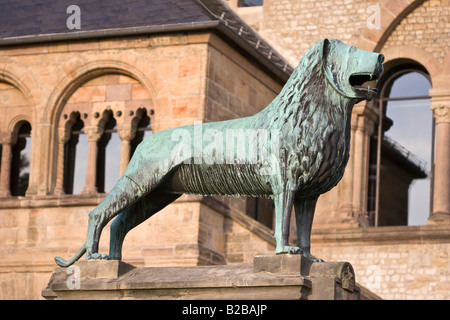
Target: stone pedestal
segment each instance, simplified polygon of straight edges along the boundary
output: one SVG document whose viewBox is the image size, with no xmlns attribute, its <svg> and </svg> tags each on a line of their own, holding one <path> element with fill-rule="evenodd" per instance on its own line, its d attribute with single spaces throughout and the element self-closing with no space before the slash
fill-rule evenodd
<svg viewBox="0 0 450 320">
<path fill-rule="evenodd" d="M 269 256 L 255 256 L 253 265 L 177 267 L 155 267 L 137 268 L 120 261 L 87 261 L 79 262 L 68 268 L 56 268 L 53 273 L 46 289 L 42 290 L 42 296 L 47 299 L 150 299 L 203 300 L 253 300 L 257 299 L 276 300 L 337 300 L 345 299 L 356 300 L 360 299 L 360 289 L 355 283 L 355 276 L 352 266 L 346 262 L 314 262 L 298 255 L 273 255 Z"/>
</svg>

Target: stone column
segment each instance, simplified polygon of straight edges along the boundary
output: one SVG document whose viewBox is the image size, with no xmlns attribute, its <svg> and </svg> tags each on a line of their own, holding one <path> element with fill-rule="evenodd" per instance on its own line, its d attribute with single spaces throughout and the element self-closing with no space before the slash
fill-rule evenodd
<svg viewBox="0 0 450 320">
<path fill-rule="evenodd" d="M 366 104 L 360 103 L 354 107 L 352 115 L 350 157 L 342 183 L 342 190 L 339 192 L 342 197 L 340 201 L 340 212 L 350 214 L 355 223 L 362 226 L 367 226 L 370 224 L 367 212 L 368 171 L 369 167 L 369 159 L 370 137 L 373 132 L 375 122 L 377 118 L 377 112 L 372 108 Z"/>
<path fill-rule="evenodd" d="M 2 151 L 1 158 L 0 184 L 0 197 L 7 197 L 11 195 L 10 190 L 10 181 L 11 159 L 11 152 L 14 138 L 9 134 L 5 134 L 1 136 Z"/>
<path fill-rule="evenodd" d="M 68 131 L 65 127 L 62 127 L 58 128 L 58 143 L 57 166 L 56 179 L 55 192 L 53 192 L 57 195 L 60 195 L 65 194 L 63 186 L 64 174 L 64 151 L 65 145 L 69 139 L 70 135 Z"/>
<path fill-rule="evenodd" d="M 341 216 L 352 217 L 354 216 L 353 205 L 353 182 L 354 176 L 355 144 L 355 132 L 357 127 L 356 123 L 358 117 L 356 113 L 352 113 L 351 127 L 350 148 L 349 152 L 350 156 L 343 176 L 337 187 L 339 191 L 339 212 Z"/>
<path fill-rule="evenodd" d="M 130 152 L 130 143 L 131 141 L 134 137 L 136 133 L 136 128 L 133 128 L 132 124 L 122 124 L 119 126 L 118 124 L 118 133 L 119 137 L 121 140 L 121 149 L 120 168 L 119 177 L 122 175 L 126 168 L 129 162 Z"/>
<path fill-rule="evenodd" d="M 81 194 L 93 194 L 97 193 L 96 180 L 97 144 L 101 137 L 103 133 L 103 128 L 96 126 L 89 126 L 85 127 L 85 131 L 88 142 L 88 156 L 86 168 L 86 179 L 85 186 Z"/>
<path fill-rule="evenodd" d="M 431 109 L 433 110 L 435 121 L 436 119 L 435 154 L 434 180 L 433 193 L 433 211 L 428 221 L 429 224 L 450 224 L 450 92 L 443 93 L 435 89 L 431 89 L 430 92 L 432 103 Z"/>
<path fill-rule="evenodd" d="M 29 186 L 26 192 L 26 195 L 39 195 L 44 196 L 50 194 L 52 190 L 51 175 L 49 171 L 53 164 L 50 161 L 51 150 L 53 150 L 54 146 L 51 132 L 53 127 L 47 123 L 41 123 L 37 122 L 33 123 L 31 136 L 32 140 L 30 166 L 30 171 Z"/>
</svg>

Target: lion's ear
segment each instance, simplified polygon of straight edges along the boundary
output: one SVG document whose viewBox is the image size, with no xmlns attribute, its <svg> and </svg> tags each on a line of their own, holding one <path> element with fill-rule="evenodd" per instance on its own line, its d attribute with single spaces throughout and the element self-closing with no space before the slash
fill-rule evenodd
<svg viewBox="0 0 450 320">
<path fill-rule="evenodd" d="M 322 45 L 322 69 L 326 77 L 334 87 L 336 85 L 332 79 L 333 79 L 332 75 L 330 74 L 330 70 L 328 64 L 328 60 L 330 52 L 332 49 L 331 47 L 332 45 L 329 39 L 324 39 Z"/>
<path fill-rule="evenodd" d="M 330 41 L 329 39 L 324 39 L 322 46 L 322 67 L 324 74 L 328 81 L 334 88 L 336 91 L 345 96 L 344 92 L 337 80 L 338 76 L 337 74 L 333 74 L 333 72 L 336 72 L 333 65 L 334 61 L 332 58 L 333 52 L 331 51 L 335 50 L 335 40 Z"/>
<path fill-rule="evenodd" d="M 328 39 L 324 39 L 323 41 L 322 52 L 322 61 L 324 66 L 326 66 L 327 57 L 330 51 L 330 41 Z"/>
</svg>

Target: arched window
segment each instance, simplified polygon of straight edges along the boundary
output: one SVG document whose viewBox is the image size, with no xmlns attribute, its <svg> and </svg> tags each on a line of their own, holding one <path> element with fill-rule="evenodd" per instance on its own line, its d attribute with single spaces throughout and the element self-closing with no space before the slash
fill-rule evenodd
<svg viewBox="0 0 450 320">
<path fill-rule="evenodd" d="M 19 196 L 24 196 L 28 188 L 30 171 L 31 141 L 31 125 L 26 119 L 30 116 L 32 112 L 26 97 L 19 88 L 12 84 L 1 80 L 0 83 L 0 197 Z"/>
<path fill-rule="evenodd" d="M 66 100 L 61 112 L 58 125 L 58 152 L 56 163 L 55 195 L 76 194 L 92 195 L 109 192 L 116 183 L 127 164 L 138 143 L 150 132 L 150 120 L 147 114 L 147 106 L 152 105 L 150 96 L 145 88 L 136 80 L 128 76 L 114 73 L 100 75 L 82 83 Z"/>
<path fill-rule="evenodd" d="M 96 181 L 97 191 L 101 193 L 108 192 L 110 191 L 117 181 L 119 177 L 121 147 L 121 141 L 118 135 L 116 121 L 111 111 L 108 120 L 104 126 L 103 134 L 98 142 L 97 163 L 97 176 Z"/>
<path fill-rule="evenodd" d="M 84 130 L 84 124 L 80 117 L 80 114 L 77 112 L 73 114 L 74 119 L 74 123 L 71 128 L 69 140 L 64 144 L 64 178 L 63 183 L 65 194 L 80 194 L 84 188 L 86 169 L 86 159 L 88 143 Z"/>
<path fill-rule="evenodd" d="M 380 97 L 377 101 L 378 107 L 382 109 L 381 120 L 371 142 L 371 150 L 368 198 L 368 211 L 372 216 L 374 225 L 422 225 L 426 223 L 430 213 L 434 146 L 434 123 L 428 91 L 431 87 L 429 75 L 424 68 L 416 63 L 407 63 L 403 62 L 389 69 L 389 63 L 386 64 L 388 71 L 381 81 Z M 383 137 L 379 141 L 378 136 Z"/>
<path fill-rule="evenodd" d="M 11 195 L 14 196 L 24 196 L 28 187 L 29 177 L 30 162 L 31 150 L 31 125 L 27 122 L 22 122 L 19 127 L 17 133 L 17 139 L 16 143 L 12 146 L 11 153 L 10 187 Z"/>
</svg>

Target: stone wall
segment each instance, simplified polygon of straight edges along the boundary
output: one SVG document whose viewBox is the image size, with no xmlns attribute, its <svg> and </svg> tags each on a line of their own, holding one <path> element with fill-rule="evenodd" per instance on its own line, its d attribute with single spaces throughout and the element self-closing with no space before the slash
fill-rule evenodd
<svg viewBox="0 0 450 320">
<path fill-rule="evenodd" d="M 157 131 L 194 122 L 223 120 L 253 114 L 266 105 L 283 86 L 226 41 L 208 33 L 180 34 L 67 42 L 4 48 L 0 51 L 1 87 L 0 137 L 2 144 L 7 142 L 12 130 L 19 121 L 28 120 L 32 127 L 32 149 L 30 186 L 25 197 L 0 199 L 0 299 L 39 299 L 54 266 L 53 257 L 58 254 L 66 258 L 74 254 L 85 239 L 88 212 L 100 202 L 104 195 L 92 193 L 83 197 L 55 193 L 58 179 L 59 125 L 63 108 L 77 99 L 90 97 L 91 102 L 100 97 L 95 93 L 79 95 L 84 90 L 97 90 L 104 102 L 118 94 L 112 101 L 135 101 L 146 100 L 145 105 L 155 111 L 151 118 L 152 131 Z M 356 228 L 359 211 L 364 207 L 362 192 L 366 183 L 365 179 L 367 142 L 376 112 L 359 105 L 354 112 L 352 122 L 352 151 L 349 166 L 339 187 L 322 197 L 313 236 L 313 254 L 328 261 L 343 260 L 353 264 L 358 282 L 386 299 L 422 299 L 449 298 L 449 226 Z M 261 17 L 251 16 L 251 24 L 294 65 L 312 44 L 325 37 L 338 38 L 364 49 L 382 51 L 388 60 L 405 57 L 417 60 L 430 72 L 434 87 L 448 88 L 448 61 L 449 0 L 431 1 L 387 1 L 324 0 L 318 1 L 266 0 L 262 9 L 252 10 Z M 273 253 L 274 245 L 271 231 L 243 214 L 244 202 L 239 199 L 212 201 L 195 197 L 184 197 L 130 232 L 124 244 L 124 261 L 140 266 L 186 265 L 223 263 L 238 264 L 251 262 L 255 254 Z M 448 94 L 438 88 L 435 93 L 443 96 L 436 108 L 443 111 L 440 117 L 441 128 L 448 126 Z M 381 11 L 380 29 L 368 29 L 367 20 L 370 15 L 367 8 L 378 4 Z M 108 225 L 102 237 L 101 252 L 107 252 Z M 340 227 L 321 231 L 321 222 Z M 107 78 L 110 82 L 118 74 L 118 83 L 99 83 Z"/>
<path fill-rule="evenodd" d="M 2 108 L 5 111 L 0 114 L 0 127 L 5 128 L 9 125 L 8 117 L 16 117 L 25 114 L 30 114 L 30 109 L 25 96 L 24 97 L 23 93 L 12 85 L 5 82 L 0 82 L 0 100 Z"/>
<path fill-rule="evenodd" d="M 209 63 L 207 72 L 206 87 L 206 112 L 205 117 L 206 121 L 218 121 L 253 115 L 268 105 L 280 91 L 283 86 L 267 76 L 263 70 L 256 66 L 248 63 L 244 57 L 236 55 L 228 45 L 220 38 L 214 36 L 211 40 L 211 46 L 209 47 L 208 58 Z"/>
<path fill-rule="evenodd" d="M 362 49 L 384 53 L 386 65 L 404 59 L 409 59 L 423 66 L 430 75 L 433 88 L 430 92 L 434 113 L 438 124 L 436 140 L 448 141 L 448 112 L 439 110 L 448 110 L 448 90 L 450 61 L 449 40 L 449 18 L 450 3 L 446 0 L 404 0 L 363 1 L 345 0 L 332 1 L 324 0 L 311 2 L 290 0 L 276 1 L 264 1 L 258 12 L 253 7 L 254 15 L 249 21 L 258 31 L 268 41 L 295 66 L 308 48 L 314 43 L 326 37 L 338 38 L 350 45 L 354 45 Z M 356 169 L 363 168 L 362 172 L 350 173 L 347 181 L 345 176 L 336 189 L 331 191 L 339 194 L 322 196 L 318 203 L 319 212 L 331 210 L 333 214 L 347 220 L 344 210 L 354 216 L 365 210 L 364 201 L 355 201 L 356 197 L 366 198 L 368 161 L 367 142 L 354 146 L 350 159 L 349 167 Z M 434 200 L 436 212 L 444 212 L 449 217 L 450 203 L 447 196 L 450 185 L 449 166 L 446 143 L 439 143 L 436 149 L 442 150 L 442 156 L 436 155 L 436 168 L 440 173 L 436 175 Z M 355 133 L 362 132 L 365 139 L 372 134 L 378 111 L 367 106 L 362 106 L 362 117 L 355 117 L 352 126 L 356 129 Z M 236 0 L 228 0 L 229 4 L 243 17 L 247 17 L 248 8 L 238 7 Z M 351 183 L 358 180 L 364 183 L 353 184 L 353 190 L 348 190 Z M 359 121 L 368 121 L 368 123 L 360 127 Z M 353 192 L 353 199 L 347 196 Z M 351 138 L 357 140 L 354 134 Z M 260 16 L 258 21 L 255 15 Z"/>
<path fill-rule="evenodd" d="M 432 54 L 437 61 L 442 64 L 450 46 L 450 38 L 448 35 L 450 31 L 450 1 L 434 0 L 425 1 L 404 18 L 396 27 L 394 31 L 389 36 L 383 47 L 384 50 L 393 47 L 403 46 L 416 47 L 420 48 Z"/>
<path fill-rule="evenodd" d="M 366 50 L 382 52 L 388 61 L 407 58 L 422 64 L 430 74 L 433 87 L 429 94 L 436 100 L 434 110 L 448 110 L 449 64 L 449 12 L 450 4 L 448 0 L 412 1 L 387 0 L 383 1 L 327 0 L 313 1 L 279 0 L 265 0 L 257 18 L 258 11 L 253 8 L 254 13 L 251 19 L 246 19 L 248 8 L 238 8 L 235 0 L 229 0 L 229 4 L 284 56 L 295 66 L 306 51 L 312 44 L 326 37 L 338 38 L 349 44 Z M 352 123 L 352 151 L 345 175 L 337 187 L 319 198 L 313 230 L 313 254 L 329 261 L 338 260 L 349 261 L 355 268 L 357 282 L 385 299 L 449 299 L 449 280 L 450 270 L 448 226 L 442 226 L 358 228 L 357 214 L 358 204 L 354 201 L 365 192 L 364 174 L 354 171 L 364 167 L 364 144 L 357 145 L 358 139 L 366 139 L 372 132 L 373 123 L 359 124 L 366 121 L 375 123 L 378 111 L 365 107 L 358 106 L 354 109 Z M 448 199 L 448 161 L 444 160 L 444 169 L 438 178 L 446 176 L 445 186 L 434 199 Z M 448 116 L 435 112 L 435 117 L 442 131 L 448 130 Z M 371 20 L 378 8 L 380 21 Z M 361 180 L 362 184 L 355 184 L 355 179 Z"/>
<path fill-rule="evenodd" d="M 326 37 L 338 38 L 351 45 L 364 47 L 372 40 L 379 49 L 393 46 L 406 45 L 424 48 L 433 54 L 438 61 L 442 63 L 447 51 L 448 43 L 449 22 L 448 17 L 449 4 L 447 0 L 435 0 L 425 1 L 421 0 L 391 1 L 387 0 L 381 1 L 329 0 L 311 1 L 277 0 L 265 0 L 262 7 L 238 8 L 236 0 L 228 0 L 229 4 L 255 29 L 294 65 L 312 44 Z M 384 42 L 376 43 L 379 39 L 383 35 Z M 375 16 L 375 11 L 379 10 L 379 20 Z M 390 33 L 382 35 L 386 31 Z"/>
<path fill-rule="evenodd" d="M 315 43 L 322 39 L 327 37 L 340 39 L 350 45 L 356 45 L 359 38 L 362 32 L 366 26 L 366 22 L 369 15 L 367 11 L 368 6 L 379 3 L 371 0 L 362 1 L 346 0 L 335 0 L 305 1 L 285 0 L 280 1 L 274 0 L 269 1 L 264 1 L 263 12 L 263 18 L 260 33 L 266 39 L 290 61 L 292 65 L 296 65 L 305 52 Z"/>
<path fill-rule="evenodd" d="M 62 186 L 64 163 L 63 153 L 72 112 L 79 112 L 86 128 L 100 135 L 102 131 L 101 115 L 106 111 L 111 111 L 117 123 L 117 128 L 122 144 L 121 154 L 128 154 L 123 141 L 133 137 L 120 130 L 131 130 L 137 110 L 144 107 L 151 121 L 151 128 L 154 132 L 199 121 L 215 121 L 251 115 L 264 107 L 281 88 L 282 84 L 218 36 L 210 33 L 184 34 L 178 34 L 64 43 L 41 44 L 3 48 L 0 52 L 0 67 L 3 71 L 0 85 L 1 115 L 0 137 L 9 136 L 16 122 L 23 118 L 30 122 L 32 128 L 31 177 L 26 196 L 0 198 L 0 299 L 41 299 L 40 291 L 44 288 L 55 265 L 53 261 L 54 256 L 68 258 L 74 255 L 85 240 L 89 212 L 106 196 L 93 188 L 79 194 L 65 194 Z M 198 196 L 184 196 L 128 233 L 123 249 L 123 260 L 137 266 L 184 266 L 251 262 L 255 254 L 273 252 L 272 244 L 267 245 L 267 237 L 271 238 L 270 230 L 265 230 L 262 237 L 253 234 L 248 225 L 258 229 L 259 223 L 245 216 L 245 201 L 237 198 L 230 202 L 220 198 L 212 204 Z M 102 233 L 100 251 L 107 254 L 109 248 L 109 224 Z M 95 176 L 87 168 L 86 185 L 95 187 Z M 252 240 L 241 244 L 239 249 L 233 250 L 239 236 Z M 87 154 L 87 164 L 95 169 L 95 159 Z M 89 143 L 98 141 L 94 134 Z"/>
<path fill-rule="evenodd" d="M 357 282 L 384 299 L 407 300 L 431 300 L 450 299 L 450 235 L 449 228 L 445 226 L 417 226 L 412 227 L 388 227 L 326 230 L 318 230 L 313 234 L 312 245 L 312 253 L 326 261 L 348 261 L 353 265 Z"/>
<path fill-rule="evenodd" d="M 29 186 L 26 197 L 5 197 L 0 200 L 0 283 L 2 299 L 40 299 L 40 293 L 54 267 L 53 256 L 58 255 L 68 258 L 73 255 L 85 240 L 88 214 L 105 195 L 90 191 L 83 195 L 67 195 L 60 189 L 62 166 L 60 161 L 63 157 L 60 146 L 64 144 L 65 115 L 64 111 L 80 111 L 86 126 L 96 119 L 95 112 L 118 108 L 131 127 L 130 112 L 142 107 L 154 111 L 155 117 L 151 119 L 152 130 L 156 131 L 201 119 L 206 65 L 207 40 L 181 34 L 169 36 L 117 39 L 77 42 L 64 42 L 3 48 L 0 52 L 2 69 L 0 134 L 3 143 L 7 142 L 16 123 L 24 119 L 32 125 L 31 138 L 32 144 Z M 148 237 L 155 234 L 153 229 L 147 230 L 145 225 L 129 236 L 125 257 L 133 263 L 145 265 L 145 256 L 158 251 L 163 258 L 169 254 L 177 256 L 176 247 L 178 243 L 188 244 L 197 241 L 187 239 L 192 233 L 196 236 L 195 224 L 187 223 L 194 231 L 183 225 L 184 239 L 173 233 L 174 228 L 167 217 L 167 223 L 155 222 L 158 233 L 167 237 Z M 109 230 L 107 225 L 102 237 L 101 252 L 108 252 Z M 175 204 L 169 211 L 169 215 L 176 220 L 178 210 Z M 198 260 L 198 256 L 186 254 L 184 259 L 191 263 Z M 95 175 L 87 174 L 86 182 L 93 184 Z M 145 243 L 154 244 L 157 248 L 141 246 L 143 236 Z M 194 211 L 188 204 L 185 208 L 187 216 Z M 163 239 L 169 248 L 158 246 Z"/>
<path fill-rule="evenodd" d="M 92 207 L 87 205 L 74 208 L 62 208 L 58 207 L 48 208 L 29 208 L 25 209 L 15 208 L 8 209 L 2 208 L 0 216 L 0 224 L 2 232 L 0 234 L 0 286 L 1 290 L 0 299 L 38 299 L 42 288 L 48 280 L 48 276 L 56 265 L 52 261 L 54 255 L 60 255 L 66 257 L 75 253 L 85 240 L 87 221 L 87 214 Z M 107 239 L 106 234 L 102 239 Z"/>
</svg>

